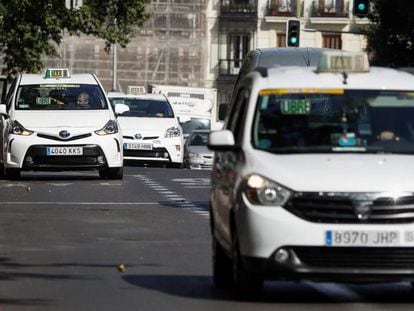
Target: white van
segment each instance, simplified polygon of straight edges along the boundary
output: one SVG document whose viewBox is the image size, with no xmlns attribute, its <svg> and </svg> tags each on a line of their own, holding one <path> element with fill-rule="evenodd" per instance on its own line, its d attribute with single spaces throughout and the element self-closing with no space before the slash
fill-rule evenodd
<svg viewBox="0 0 414 311">
<path fill-rule="evenodd" d="M 6 178 L 18 178 L 21 171 L 28 171 L 51 170 L 55 171 L 68 170 L 98 170 L 102 178 L 123 179 L 123 165 L 122 138 L 117 121 L 101 84 L 94 74 L 70 74 L 69 69 L 47 69 L 44 74 L 19 74 L 14 81 L 9 90 L 5 104 L 0 105 L 1 122 L 0 126 L 2 134 L 0 140 L 2 147 L 0 154 L 0 162 Z"/>
<path fill-rule="evenodd" d="M 259 291 L 265 279 L 300 279 L 346 281 L 414 281 L 414 75 L 392 69 L 369 67 L 366 54 L 338 52 L 324 54 L 317 68 L 283 67 L 251 72 L 242 80 L 224 130 L 211 132 L 208 147 L 216 152 L 212 173 L 211 206 L 211 226 L 213 238 L 213 267 L 215 283 L 218 287 L 232 284 L 239 293 L 247 294 Z"/>
<path fill-rule="evenodd" d="M 161 94 L 128 94 L 109 92 L 108 96 L 117 113 L 119 122 L 123 133 L 123 138 L 124 160 L 128 160 L 145 163 L 157 163 L 179 168 L 183 167 L 183 133 L 177 117 L 167 98 Z"/>
</svg>

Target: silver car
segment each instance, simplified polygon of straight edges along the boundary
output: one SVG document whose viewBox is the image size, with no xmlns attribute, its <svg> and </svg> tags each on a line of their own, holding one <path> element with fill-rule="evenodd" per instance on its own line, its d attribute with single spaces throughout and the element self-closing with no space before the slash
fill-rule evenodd
<svg viewBox="0 0 414 311">
<path fill-rule="evenodd" d="M 193 169 L 211 169 L 213 162 L 214 152 L 208 149 L 207 145 L 208 141 L 208 137 L 210 132 L 209 130 L 194 130 L 191 135 L 187 139 L 184 148 L 184 164 L 186 168 Z"/>
</svg>

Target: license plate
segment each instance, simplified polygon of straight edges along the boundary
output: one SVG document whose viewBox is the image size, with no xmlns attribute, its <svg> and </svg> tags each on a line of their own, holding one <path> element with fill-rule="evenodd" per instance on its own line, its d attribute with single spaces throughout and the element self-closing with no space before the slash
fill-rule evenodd
<svg viewBox="0 0 414 311">
<path fill-rule="evenodd" d="M 47 147 L 47 155 L 50 156 L 68 156 L 79 155 L 83 155 L 83 147 Z"/>
<path fill-rule="evenodd" d="M 152 144 L 148 143 L 124 143 L 124 149 L 135 150 L 152 150 L 153 146 Z"/>
<path fill-rule="evenodd" d="M 395 246 L 400 245 L 400 236 L 399 231 L 326 231 L 325 238 L 325 242 L 327 246 L 373 246 L 371 247 L 380 246 Z"/>
</svg>

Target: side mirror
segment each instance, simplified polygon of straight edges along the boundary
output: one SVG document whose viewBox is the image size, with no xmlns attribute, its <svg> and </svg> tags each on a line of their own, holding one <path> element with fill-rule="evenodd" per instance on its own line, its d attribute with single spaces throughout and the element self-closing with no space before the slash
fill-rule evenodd
<svg viewBox="0 0 414 311">
<path fill-rule="evenodd" d="M 5 116 L 3 117 L 8 117 L 7 108 L 5 104 L 0 104 L 0 115 Z"/>
<path fill-rule="evenodd" d="M 217 151 L 234 151 L 240 149 L 240 147 L 235 144 L 235 141 L 233 133 L 229 130 L 222 130 L 218 131 L 213 131 L 209 134 L 209 138 L 208 147 L 210 150 Z"/>
<path fill-rule="evenodd" d="M 129 106 L 128 106 L 124 104 L 115 104 L 115 114 L 117 115 L 121 115 L 126 112 L 129 112 L 130 110 Z"/>
</svg>

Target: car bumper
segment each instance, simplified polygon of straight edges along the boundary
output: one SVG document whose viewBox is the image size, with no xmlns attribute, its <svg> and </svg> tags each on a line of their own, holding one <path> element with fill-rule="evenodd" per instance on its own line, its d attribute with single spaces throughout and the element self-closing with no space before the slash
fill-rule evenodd
<svg viewBox="0 0 414 311">
<path fill-rule="evenodd" d="M 183 163 L 183 148 L 182 144 L 181 139 L 177 138 L 165 139 L 162 140 L 158 143 L 149 142 L 151 145 L 151 149 L 147 150 L 143 149 L 126 149 L 127 143 L 135 143 L 138 141 L 124 138 L 124 160 L 140 161 L 145 162 L 150 162 L 179 163 Z"/>
<path fill-rule="evenodd" d="M 187 168 L 194 169 L 212 169 L 213 161 L 213 159 L 212 158 L 208 159 L 204 158 L 188 158 L 185 160 L 185 164 Z"/>
<path fill-rule="evenodd" d="M 108 167 L 120 167 L 123 165 L 121 144 L 118 136 L 114 135 L 104 136 L 93 135 L 88 135 L 88 137 L 69 141 L 57 140 L 39 137 L 34 134 L 26 137 L 15 135 L 10 135 L 8 141 L 7 151 L 5 155 L 4 167 L 9 168 L 18 168 L 24 170 L 49 170 L 96 169 Z M 47 155 L 46 148 L 49 147 L 82 147 L 83 152 L 82 155 L 76 155 L 66 156 L 68 155 L 53 156 Z"/>
<path fill-rule="evenodd" d="M 236 214 L 236 226 L 244 230 L 238 230 L 239 235 L 240 251 L 245 267 L 252 272 L 260 274 L 271 279 L 279 278 L 325 280 L 362 281 L 381 281 L 414 280 L 414 241 L 406 241 L 407 233 L 414 232 L 414 224 L 380 224 L 376 225 L 354 224 L 336 224 L 314 223 L 302 219 L 279 207 L 272 207 L 254 206 L 243 196 L 241 204 Z M 398 231 L 400 238 L 399 245 L 377 247 L 369 246 L 329 246 L 327 239 L 327 231 Z"/>
</svg>

